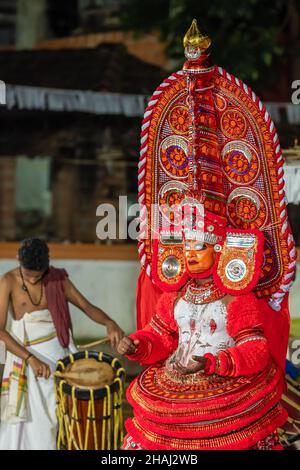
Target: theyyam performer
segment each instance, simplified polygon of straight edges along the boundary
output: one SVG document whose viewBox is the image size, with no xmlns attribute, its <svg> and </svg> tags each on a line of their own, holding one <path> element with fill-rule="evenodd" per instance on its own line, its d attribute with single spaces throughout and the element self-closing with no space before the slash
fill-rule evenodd
<svg viewBox="0 0 300 470">
<path fill-rule="evenodd" d="M 289 329 L 288 293 L 294 278 L 296 252 L 287 216 L 283 174 L 283 159 L 275 127 L 264 105 L 247 85 L 221 68 L 211 64 L 207 51 L 211 40 L 199 32 L 195 19 L 184 39 L 186 61 L 182 69 L 165 80 L 152 96 L 142 124 L 141 153 L 139 168 L 139 201 L 142 207 L 139 252 L 142 264 L 137 294 L 138 331 L 122 339 L 118 348 L 120 353 L 148 367 L 129 385 L 127 397 L 133 408 L 134 417 L 126 422 L 127 433 L 123 449 L 237 450 L 242 449 L 282 449 L 276 429 L 287 420 L 287 413 L 280 402 L 285 386 L 285 361 Z"/>
</svg>

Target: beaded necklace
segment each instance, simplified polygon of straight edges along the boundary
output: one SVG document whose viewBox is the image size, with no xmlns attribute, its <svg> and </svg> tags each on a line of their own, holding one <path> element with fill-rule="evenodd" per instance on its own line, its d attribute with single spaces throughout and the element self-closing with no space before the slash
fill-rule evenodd
<svg viewBox="0 0 300 470">
<path fill-rule="evenodd" d="M 34 306 L 38 306 L 41 304 L 43 297 L 43 284 L 42 279 L 40 279 L 41 283 L 40 296 L 38 302 L 34 302 L 31 295 L 29 290 L 25 283 L 24 277 L 22 271 L 20 267 L 19 266 L 19 271 L 21 276 L 22 282 L 22 288 L 27 294 L 31 302 Z"/>
<path fill-rule="evenodd" d="M 224 293 L 215 285 L 213 279 L 207 282 L 200 285 L 196 284 L 196 281 L 192 279 L 187 285 L 183 298 L 186 302 L 198 305 L 212 302 L 223 298 L 226 294 Z"/>
</svg>

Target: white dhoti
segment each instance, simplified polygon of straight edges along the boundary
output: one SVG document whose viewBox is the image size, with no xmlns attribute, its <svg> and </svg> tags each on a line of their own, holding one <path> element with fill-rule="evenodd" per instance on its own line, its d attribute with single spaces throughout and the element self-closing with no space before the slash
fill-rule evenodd
<svg viewBox="0 0 300 470">
<path fill-rule="evenodd" d="M 56 450 L 57 427 L 55 390 L 53 376 L 47 380 L 43 378 L 35 378 L 33 371 L 23 360 L 7 351 L 7 356 L 4 371 L 1 392 L 0 450 Z M 10 334 L 30 352 L 42 361 L 48 364 L 52 372 L 56 367 L 56 362 L 64 357 L 69 353 L 77 351 L 72 339 L 68 348 L 63 348 L 59 343 L 49 309 L 45 309 L 28 313 L 20 320 L 12 320 L 12 324 Z"/>
</svg>

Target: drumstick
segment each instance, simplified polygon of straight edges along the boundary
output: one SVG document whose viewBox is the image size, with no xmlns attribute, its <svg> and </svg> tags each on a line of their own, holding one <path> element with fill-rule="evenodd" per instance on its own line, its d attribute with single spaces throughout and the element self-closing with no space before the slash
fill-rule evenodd
<svg viewBox="0 0 300 470">
<path fill-rule="evenodd" d="M 109 341 L 110 340 L 109 337 L 106 337 L 104 338 L 87 344 L 79 345 L 77 345 L 78 350 L 79 349 L 85 349 L 93 347 L 98 345 L 103 344 Z"/>
<path fill-rule="evenodd" d="M 286 375 L 286 379 L 288 383 L 289 381 L 296 389 L 300 391 L 300 383 L 292 379 L 290 376 Z"/>
<path fill-rule="evenodd" d="M 287 384 L 288 390 L 290 390 L 296 395 L 299 397 L 300 397 L 300 393 L 299 389 L 298 389 L 292 385 L 290 385 L 289 383 Z"/>
<path fill-rule="evenodd" d="M 282 400 L 286 402 L 288 404 L 294 408 L 298 411 L 300 411 L 300 405 L 285 395 L 283 395 L 282 398 Z"/>
</svg>

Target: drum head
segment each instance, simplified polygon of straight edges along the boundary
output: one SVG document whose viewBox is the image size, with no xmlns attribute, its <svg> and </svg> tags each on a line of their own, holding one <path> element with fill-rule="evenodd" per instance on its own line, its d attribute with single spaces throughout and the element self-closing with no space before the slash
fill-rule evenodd
<svg viewBox="0 0 300 470">
<path fill-rule="evenodd" d="M 100 362 L 93 358 L 82 358 L 84 359 L 79 359 L 72 363 L 67 366 L 64 372 L 66 382 L 72 386 L 82 389 L 98 389 L 103 388 L 107 385 L 111 385 L 113 382 L 115 377 L 115 373 L 111 365 L 106 362 Z"/>
</svg>

